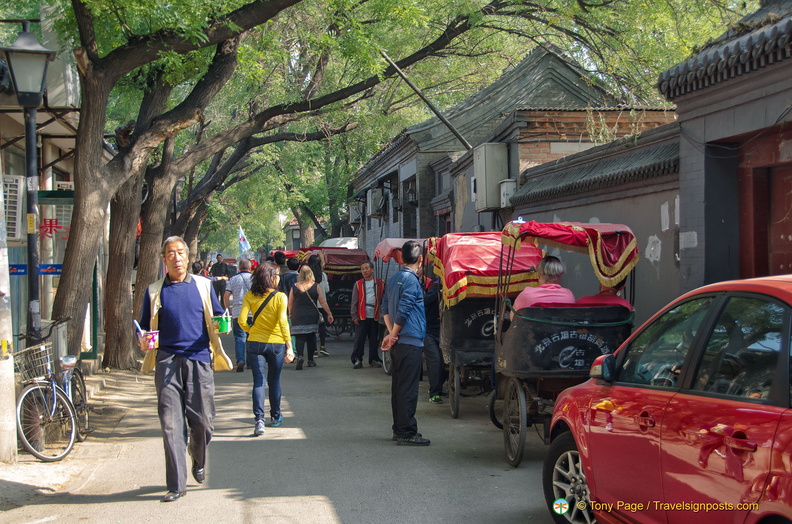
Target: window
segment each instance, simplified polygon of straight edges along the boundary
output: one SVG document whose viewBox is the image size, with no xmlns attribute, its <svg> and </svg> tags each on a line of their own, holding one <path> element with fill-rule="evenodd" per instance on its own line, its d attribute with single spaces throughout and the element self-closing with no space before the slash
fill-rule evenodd
<svg viewBox="0 0 792 524">
<path fill-rule="evenodd" d="M 717 320 L 707 342 L 694 384 L 695 390 L 749 399 L 767 399 L 775 375 L 782 342 L 782 329 L 787 309 L 778 303 L 759 298 L 745 297 L 732 297 Z"/>
<path fill-rule="evenodd" d="M 9 174 L 13 175 L 26 176 L 25 151 L 15 147 L 7 147 L 5 150 L 4 174 Z"/>
<path fill-rule="evenodd" d="M 681 304 L 668 311 L 643 330 L 627 349 L 626 357 L 617 377 L 617 381 L 621 382 L 670 388 L 676 387 L 677 378 L 694 339 L 708 311 L 713 299 L 712 296 L 694 299 Z"/>
</svg>

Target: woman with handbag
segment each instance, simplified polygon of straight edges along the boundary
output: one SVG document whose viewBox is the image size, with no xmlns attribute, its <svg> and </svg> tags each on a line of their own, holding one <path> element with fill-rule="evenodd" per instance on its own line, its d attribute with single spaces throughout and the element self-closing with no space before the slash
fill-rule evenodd
<svg viewBox="0 0 792 524">
<path fill-rule="evenodd" d="M 296 284 L 291 289 L 288 302 L 289 316 L 291 320 L 291 332 L 295 337 L 297 358 L 296 363 L 296 370 L 302 370 L 304 361 L 303 353 L 306 342 L 308 347 L 308 367 L 315 367 L 314 355 L 316 351 L 316 337 L 319 327 L 319 323 L 324 321 L 318 309 L 317 302 L 328 312 L 328 322 L 332 323 L 334 319 L 326 300 L 324 293 L 320 287 L 316 284 L 313 271 L 310 266 L 305 265 L 300 268 Z"/>
<path fill-rule="evenodd" d="M 307 264 L 312 270 L 314 275 L 315 281 L 319 286 L 323 292 L 326 299 L 330 290 L 327 276 L 322 270 L 322 265 L 320 255 L 313 254 L 307 260 Z M 326 350 L 327 324 L 329 310 L 326 310 L 319 302 L 318 307 L 319 311 L 323 318 L 323 321 L 320 321 L 318 330 L 319 338 L 319 343 L 318 356 L 329 356 L 329 352 Z"/>
<path fill-rule="evenodd" d="M 271 427 L 279 427 L 283 419 L 280 409 L 281 391 L 280 376 L 284 361 L 288 363 L 294 360 L 290 331 L 287 319 L 287 300 L 285 294 L 278 292 L 278 286 L 280 278 L 278 267 L 271 263 L 263 263 L 258 266 L 252 275 L 250 291 L 245 294 L 238 318 L 239 326 L 249 334 L 246 344 L 246 354 L 248 366 L 252 369 L 254 381 L 252 395 L 255 424 L 254 435 L 263 435 L 265 431 L 265 419 L 264 400 L 265 392 L 264 379 L 266 370 L 266 379 L 269 392 Z M 252 323 L 248 323 L 248 314 L 252 314 Z"/>
</svg>

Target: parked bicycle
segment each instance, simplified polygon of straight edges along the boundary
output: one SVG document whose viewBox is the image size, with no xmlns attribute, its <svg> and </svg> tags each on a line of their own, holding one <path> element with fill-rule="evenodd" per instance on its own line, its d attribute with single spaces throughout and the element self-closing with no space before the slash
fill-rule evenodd
<svg viewBox="0 0 792 524">
<path fill-rule="evenodd" d="M 17 400 L 16 409 L 18 436 L 25 449 L 41 460 L 49 462 L 63 459 L 71 450 L 75 440 L 83 441 L 90 431 L 88 427 L 88 408 L 85 381 L 81 370 L 77 366 L 77 357 L 68 355 L 59 358 L 61 373 L 54 372 L 52 365 L 52 344 L 50 340 L 54 327 L 70 319 L 66 318 L 53 322 L 45 337 L 35 337 L 31 334 L 21 334 L 18 338 L 34 341 L 35 345 L 14 353 L 15 371 L 19 373 L 19 380 L 24 386 Z"/>
</svg>

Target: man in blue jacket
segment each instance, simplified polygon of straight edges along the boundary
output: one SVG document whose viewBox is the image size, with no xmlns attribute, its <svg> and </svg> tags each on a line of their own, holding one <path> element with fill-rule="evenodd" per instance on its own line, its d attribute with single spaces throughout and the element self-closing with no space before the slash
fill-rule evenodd
<svg viewBox="0 0 792 524">
<path fill-rule="evenodd" d="M 422 287 L 420 282 L 421 262 L 421 245 L 414 241 L 407 241 L 401 249 L 404 268 L 392 276 L 387 283 L 381 307 L 388 332 L 383 341 L 382 347 L 391 351 L 392 359 L 392 384 L 391 399 L 393 418 L 393 438 L 399 445 L 428 446 L 431 442 L 418 433 L 415 415 L 418 397 L 418 390 L 422 361 L 422 351 L 426 334 L 426 322 Z"/>
</svg>

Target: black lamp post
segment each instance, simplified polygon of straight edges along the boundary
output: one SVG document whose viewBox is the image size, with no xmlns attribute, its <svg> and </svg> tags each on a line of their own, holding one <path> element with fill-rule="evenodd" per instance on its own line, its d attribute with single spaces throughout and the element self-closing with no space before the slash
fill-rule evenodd
<svg viewBox="0 0 792 524">
<path fill-rule="evenodd" d="M 38 195 L 39 183 L 36 138 L 36 126 L 37 108 L 41 103 L 46 80 L 48 62 L 54 60 L 56 53 L 41 46 L 33 33 L 29 32 L 30 21 L 22 21 L 23 29 L 12 46 L 0 49 L 11 76 L 13 88 L 16 94 L 19 105 L 24 108 L 26 167 L 27 217 L 28 317 L 28 328 L 36 337 L 40 336 L 41 325 L 40 294 L 38 272 L 39 255 L 38 240 Z"/>
</svg>

